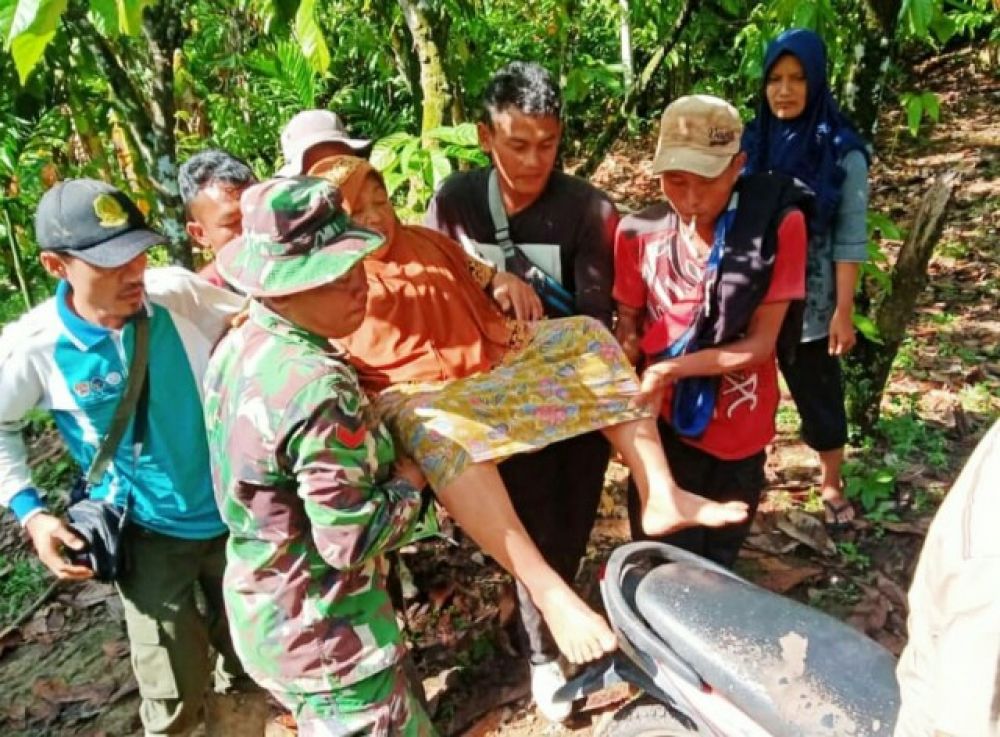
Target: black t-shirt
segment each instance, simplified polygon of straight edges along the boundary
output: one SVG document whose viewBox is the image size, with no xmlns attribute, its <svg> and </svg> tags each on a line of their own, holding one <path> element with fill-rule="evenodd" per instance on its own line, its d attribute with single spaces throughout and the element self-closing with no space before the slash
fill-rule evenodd
<svg viewBox="0 0 1000 737">
<path fill-rule="evenodd" d="M 509 217 L 510 237 L 514 243 L 557 244 L 560 248 L 563 287 L 575 295 L 577 312 L 597 318 L 610 327 L 613 308 L 613 245 L 618 216 L 615 206 L 605 194 L 586 181 L 555 170 L 540 197 L 527 208 Z M 425 225 L 458 241 L 462 235 L 481 243 L 496 243 L 495 231 L 488 205 L 488 180 L 490 168 L 452 174 L 445 180 L 431 202 L 425 218 Z"/>
</svg>

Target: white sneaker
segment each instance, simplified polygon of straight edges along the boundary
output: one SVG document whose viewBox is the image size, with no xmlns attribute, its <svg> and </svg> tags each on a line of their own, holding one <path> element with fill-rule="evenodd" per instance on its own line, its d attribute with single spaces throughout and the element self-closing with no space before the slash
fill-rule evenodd
<svg viewBox="0 0 1000 737">
<path fill-rule="evenodd" d="M 572 702 L 557 702 L 553 700 L 554 693 L 568 681 L 557 659 L 540 665 L 531 665 L 531 692 L 538 711 L 548 720 L 557 723 L 565 721 L 570 715 L 572 710 Z"/>
</svg>

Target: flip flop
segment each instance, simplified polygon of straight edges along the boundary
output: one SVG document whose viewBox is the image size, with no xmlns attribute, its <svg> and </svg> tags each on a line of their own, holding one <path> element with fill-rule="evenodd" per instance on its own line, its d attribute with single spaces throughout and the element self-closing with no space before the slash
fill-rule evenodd
<svg viewBox="0 0 1000 737">
<path fill-rule="evenodd" d="M 824 499 L 823 502 L 824 510 L 829 513 L 833 520 L 828 522 L 824 513 L 824 524 L 828 532 L 833 533 L 838 533 L 847 531 L 853 528 L 852 522 L 854 518 L 846 520 L 841 520 L 840 516 L 848 509 L 854 510 L 851 501 L 845 500 L 840 504 Z"/>
</svg>

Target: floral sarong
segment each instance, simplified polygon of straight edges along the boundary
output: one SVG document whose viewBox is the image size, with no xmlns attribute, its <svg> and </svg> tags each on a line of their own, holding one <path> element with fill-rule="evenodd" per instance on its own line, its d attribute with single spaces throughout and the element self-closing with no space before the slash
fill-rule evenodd
<svg viewBox="0 0 1000 737">
<path fill-rule="evenodd" d="M 402 451 L 417 460 L 433 489 L 442 490 L 472 463 L 502 460 L 514 454 L 533 451 L 559 441 L 599 429 L 653 416 L 647 409 L 635 406 L 630 398 L 638 389 L 638 377 L 617 342 L 602 324 L 592 318 L 580 316 L 536 323 L 534 333 L 523 349 L 508 355 L 503 362 L 490 371 L 455 380 L 395 385 L 379 393 L 375 404 Z"/>
</svg>

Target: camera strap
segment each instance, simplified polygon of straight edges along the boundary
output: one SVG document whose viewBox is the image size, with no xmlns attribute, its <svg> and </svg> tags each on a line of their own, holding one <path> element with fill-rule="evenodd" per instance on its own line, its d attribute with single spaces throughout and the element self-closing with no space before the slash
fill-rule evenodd
<svg viewBox="0 0 1000 737">
<path fill-rule="evenodd" d="M 135 420 L 133 432 L 133 464 L 137 464 L 146 433 L 149 386 L 148 374 L 149 319 L 145 307 L 134 317 L 134 349 L 124 392 L 116 408 L 108 430 L 86 474 L 86 482 L 89 487 L 100 482 L 124 435 L 131 418 L 135 413 Z M 131 492 L 126 500 L 126 510 L 129 505 Z"/>
</svg>

